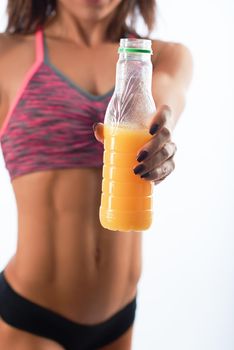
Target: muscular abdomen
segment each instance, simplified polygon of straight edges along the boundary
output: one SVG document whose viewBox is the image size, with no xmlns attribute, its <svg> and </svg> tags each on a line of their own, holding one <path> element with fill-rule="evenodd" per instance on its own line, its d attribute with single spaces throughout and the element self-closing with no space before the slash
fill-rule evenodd
<svg viewBox="0 0 234 350">
<path fill-rule="evenodd" d="M 105 316 L 121 307 L 120 303 L 133 296 L 136 280 L 140 277 L 141 265 L 141 232 L 130 232 L 110 231 L 105 229 L 100 225 L 99 214 L 102 168 L 84 169 L 69 169 L 36 173 L 20 177 L 13 182 L 16 197 L 18 212 L 18 242 L 14 269 L 16 278 L 15 287 L 26 296 L 43 305 L 60 312 L 76 321 L 91 322 L 97 322 Z"/>
</svg>

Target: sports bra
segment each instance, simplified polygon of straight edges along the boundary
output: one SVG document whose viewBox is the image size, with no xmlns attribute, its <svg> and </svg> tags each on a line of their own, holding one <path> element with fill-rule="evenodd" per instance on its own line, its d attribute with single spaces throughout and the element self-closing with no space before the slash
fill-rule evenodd
<svg viewBox="0 0 234 350">
<path fill-rule="evenodd" d="M 95 139 L 92 125 L 96 122 L 103 122 L 106 108 L 114 91 L 113 87 L 108 93 L 97 96 L 91 94 L 84 90 L 58 70 L 49 60 L 47 43 L 43 29 L 39 28 L 35 34 L 36 60 L 26 75 L 22 84 L 6 116 L 0 132 L 0 141 L 6 169 L 9 173 L 11 181 L 18 176 L 34 172 L 55 169 L 90 167 L 103 167 L 103 144 Z"/>
</svg>

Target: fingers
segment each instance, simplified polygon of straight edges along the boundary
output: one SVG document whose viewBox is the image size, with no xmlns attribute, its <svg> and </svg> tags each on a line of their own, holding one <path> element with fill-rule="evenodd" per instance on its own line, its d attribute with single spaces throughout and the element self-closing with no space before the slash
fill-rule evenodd
<svg viewBox="0 0 234 350">
<path fill-rule="evenodd" d="M 142 175 L 147 173 L 155 168 L 162 166 L 163 163 L 168 159 L 174 156 L 177 150 L 176 144 L 172 142 L 168 142 L 157 152 L 152 154 L 152 156 L 145 159 L 143 163 L 140 164 L 133 169 L 135 174 L 137 174 Z"/>
<path fill-rule="evenodd" d="M 158 168 L 154 168 L 146 173 L 145 172 L 142 176 L 141 174 L 141 178 L 152 181 L 157 182 L 161 181 L 171 173 L 175 168 L 175 163 L 173 159 L 174 158 L 169 158 L 169 159 L 165 161 L 162 165 L 157 167 Z"/>
<path fill-rule="evenodd" d="M 155 185 L 159 183 L 167 177 L 175 168 L 174 156 L 177 150 L 176 144 L 171 141 L 172 133 L 172 112 L 169 106 L 164 105 L 159 108 L 157 113 L 151 122 L 150 132 L 153 136 L 139 151 L 137 155 L 137 160 L 142 163 L 137 166 L 133 169 L 134 173 L 138 175 L 142 178 L 148 181 L 153 181 Z"/>
<path fill-rule="evenodd" d="M 170 144 L 171 135 L 171 131 L 165 126 L 163 126 L 157 134 L 147 142 L 144 145 L 138 152 L 137 155 L 137 161 L 141 161 L 146 159 L 150 157 L 161 149 L 162 149 L 165 144 L 169 142 Z"/>
<path fill-rule="evenodd" d="M 157 113 L 151 122 L 151 126 L 149 131 L 153 136 L 142 148 L 138 150 L 137 155 L 137 161 L 141 161 L 149 157 L 154 153 L 158 152 L 165 144 L 165 143 L 169 142 L 172 136 L 172 116 L 171 118 L 172 113 L 170 107 L 166 105 L 162 105 L 164 106 L 160 107 Z"/>
</svg>

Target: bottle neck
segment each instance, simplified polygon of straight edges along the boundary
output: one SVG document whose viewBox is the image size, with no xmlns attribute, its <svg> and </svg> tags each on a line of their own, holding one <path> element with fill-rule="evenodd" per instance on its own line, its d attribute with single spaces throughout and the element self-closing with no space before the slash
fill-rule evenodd
<svg viewBox="0 0 234 350">
<path fill-rule="evenodd" d="M 126 91 L 126 87 L 130 86 L 134 87 L 134 91 L 139 90 L 149 92 L 151 92 L 152 86 L 152 68 L 151 55 L 147 53 L 132 53 L 124 52 L 119 54 L 119 59 L 117 64 L 116 77 L 116 92 L 120 94 Z"/>
<path fill-rule="evenodd" d="M 136 61 L 134 60 L 141 61 L 151 62 L 151 55 L 147 53 L 133 53 L 127 52 L 123 52 L 119 54 L 119 60 Z"/>
</svg>

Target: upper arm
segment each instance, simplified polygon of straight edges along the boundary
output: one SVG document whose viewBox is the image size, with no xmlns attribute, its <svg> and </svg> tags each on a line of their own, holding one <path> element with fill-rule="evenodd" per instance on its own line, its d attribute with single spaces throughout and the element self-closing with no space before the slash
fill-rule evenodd
<svg viewBox="0 0 234 350">
<path fill-rule="evenodd" d="M 1 60 L 2 62 L 1 58 L 4 50 L 4 42 L 3 35 L 4 34 L 0 33 L 0 119 L 1 117 L 2 98 L 2 86 L 1 75 L 2 75 L 1 73 L 2 67 Z"/>
<path fill-rule="evenodd" d="M 166 104 L 170 106 L 175 117 L 175 123 L 177 118 L 184 109 L 186 96 L 192 78 L 193 66 L 193 62 L 192 55 L 189 49 L 182 44 L 176 43 L 163 43 L 161 50 L 157 53 L 157 58 L 154 64 L 152 87 L 153 96 L 157 105 Z"/>
<path fill-rule="evenodd" d="M 4 73 L 5 66 L 4 62 L 8 59 L 7 58 L 6 56 L 10 48 L 10 40 L 7 34 L 3 33 L 0 33 L 0 129 L 3 122 L 3 117 L 4 113 L 3 108 L 4 110 L 3 101 L 3 80 L 2 78 L 5 72 Z"/>
</svg>

